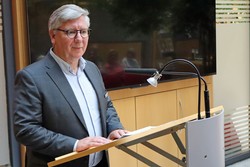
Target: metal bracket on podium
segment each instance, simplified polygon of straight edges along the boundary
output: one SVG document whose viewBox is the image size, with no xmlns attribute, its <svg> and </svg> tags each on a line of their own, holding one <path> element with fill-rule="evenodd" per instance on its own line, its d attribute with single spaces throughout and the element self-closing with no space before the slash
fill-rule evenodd
<svg viewBox="0 0 250 167">
<path fill-rule="evenodd" d="M 144 156 L 128 148 L 128 147 L 133 145 L 136 144 L 141 144 L 150 149 L 167 158 L 182 166 L 186 166 L 185 159 L 184 157 L 182 160 L 181 160 L 173 155 L 160 148 L 153 144 L 147 141 L 167 134 L 172 134 L 172 136 L 174 139 L 178 147 L 182 154 L 186 154 L 186 150 L 182 142 L 176 132 L 176 131 L 184 128 L 183 123 L 183 125 L 170 128 L 169 130 L 161 133 L 152 135 L 142 139 L 133 141 L 134 142 L 129 142 L 118 146 L 116 147 L 137 159 L 141 161 L 149 166 L 160 167 L 159 165 L 153 162 Z"/>
<path fill-rule="evenodd" d="M 213 112 L 213 116 L 209 118 L 204 118 L 200 120 L 196 120 L 196 119 L 181 123 L 161 133 L 155 134 L 151 136 L 146 137 L 130 142 L 117 146 L 120 149 L 141 161 L 149 166 L 160 167 L 159 165 L 145 157 L 130 149 L 127 147 L 136 144 L 141 144 L 174 162 L 181 166 L 186 167 L 212 167 L 220 167 L 225 165 L 224 156 L 224 110 L 222 109 L 217 112 Z M 146 141 L 168 134 L 171 134 L 175 141 L 181 153 L 187 156 L 180 159 L 156 146 Z M 176 131 L 182 129 L 186 127 L 186 142 L 187 148 L 185 148 Z"/>
</svg>

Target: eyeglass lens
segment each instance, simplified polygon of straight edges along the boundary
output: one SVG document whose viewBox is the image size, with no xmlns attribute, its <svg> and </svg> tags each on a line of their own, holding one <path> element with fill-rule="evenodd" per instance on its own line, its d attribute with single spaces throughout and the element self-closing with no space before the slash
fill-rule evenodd
<svg viewBox="0 0 250 167">
<path fill-rule="evenodd" d="M 68 37 L 71 38 L 75 38 L 78 33 L 79 32 L 82 38 L 83 37 L 84 38 L 89 36 L 89 32 L 90 34 L 89 30 L 69 30 L 65 31 Z"/>
<path fill-rule="evenodd" d="M 69 38 L 75 38 L 77 36 L 78 32 L 79 32 L 82 38 L 88 37 L 90 34 L 90 30 L 92 29 L 82 30 L 70 30 L 56 29 L 57 31 L 61 31 L 65 33 Z"/>
</svg>

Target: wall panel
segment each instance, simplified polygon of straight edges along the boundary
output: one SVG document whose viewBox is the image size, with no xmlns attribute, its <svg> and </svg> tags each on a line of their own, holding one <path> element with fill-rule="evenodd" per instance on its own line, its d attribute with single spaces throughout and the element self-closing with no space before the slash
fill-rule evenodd
<svg viewBox="0 0 250 167">
<path fill-rule="evenodd" d="M 6 88 L 5 68 L 4 59 L 3 39 L 3 32 L 2 13 L 2 3 L 0 0 L 0 134 L 1 132 L 0 139 L 0 150 L 1 148 L 0 155 L 0 166 L 3 165 L 9 164 L 10 162 L 9 151 L 8 132 L 7 110 Z"/>
</svg>

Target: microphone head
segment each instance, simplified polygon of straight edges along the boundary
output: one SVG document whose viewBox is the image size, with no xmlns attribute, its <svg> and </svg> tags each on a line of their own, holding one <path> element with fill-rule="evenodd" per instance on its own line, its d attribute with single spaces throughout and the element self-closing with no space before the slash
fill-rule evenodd
<svg viewBox="0 0 250 167">
<path fill-rule="evenodd" d="M 157 87 L 158 83 L 158 79 L 160 79 L 162 75 L 158 73 L 158 71 L 154 74 L 155 75 L 147 79 L 147 82 L 151 85 L 155 87 Z"/>
</svg>

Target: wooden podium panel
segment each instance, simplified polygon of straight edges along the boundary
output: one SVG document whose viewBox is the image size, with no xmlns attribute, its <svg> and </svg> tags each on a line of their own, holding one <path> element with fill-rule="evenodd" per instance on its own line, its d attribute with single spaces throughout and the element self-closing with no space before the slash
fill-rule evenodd
<svg viewBox="0 0 250 167">
<path fill-rule="evenodd" d="M 177 119 L 176 98 L 176 91 L 168 91 L 139 97 L 136 98 L 136 113 L 137 123 L 138 129 L 149 126 L 157 126 Z M 142 144 L 137 145 L 138 149 L 138 153 L 155 162 L 161 166 L 169 166 L 173 167 L 178 166 L 177 164 L 149 149 Z M 170 135 L 166 135 L 161 137 L 151 140 L 149 142 L 167 151 L 176 156 L 177 156 L 177 150 L 175 142 Z M 138 163 L 138 167 L 142 167 L 146 165 L 139 161 Z M 144 105 L 149 104 L 151 105 Z"/>
<path fill-rule="evenodd" d="M 136 126 L 135 109 L 135 98 L 124 98 L 126 99 L 114 100 L 113 102 L 121 121 L 122 122 L 125 129 L 132 131 L 136 130 Z M 121 150 L 114 147 L 115 148 L 110 148 L 108 152 L 109 154 L 110 166 L 113 167 L 137 167 L 137 159 L 134 158 L 128 154 L 127 154 Z M 135 151 L 136 151 L 136 146 L 131 146 L 131 149 Z"/>
</svg>

